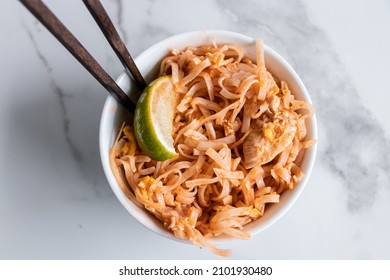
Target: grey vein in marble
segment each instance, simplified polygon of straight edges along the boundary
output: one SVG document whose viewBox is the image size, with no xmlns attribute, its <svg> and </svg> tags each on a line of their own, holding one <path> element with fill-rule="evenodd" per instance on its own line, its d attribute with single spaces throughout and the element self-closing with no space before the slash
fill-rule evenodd
<svg viewBox="0 0 390 280">
<path fill-rule="evenodd" d="M 52 74 L 53 69 L 49 63 L 46 58 L 39 49 L 35 38 L 33 34 L 27 26 L 26 24 L 23 24 L 23 28 L 24 28 L 31 42 L 37 56 L 43 65 L 47 73 L 49 80 L 50 85 L 57 97 L 59 102 L 62 114 L 63 122 L 63 129 L 65 134 L 65 138 L 70 150 L 72 155 L 77 162 L 81 162 L 83 158 L 81 152 L 73 142 L 71 138 L 69 133 L 70 119 L 69 119 L 65 104 L 65 98 L 73 96 L 64 92 L 55 80 Z M 40 30 L 37 24 L 36 25 L 38 33 Z"/>
<path fill-rule="evenodd" d="M 279 52 L 288 60 L 301 76 L 313 99 L 319 124 L 319 147 L 318 162 L 326 164 L 333 174 L 343 181 L 348 195 L 348 209 L 352 212 L 364 211 L 372 207 L 376 200 L 377 195 L 381 187 L 390 187 L 390 159 L 389 154 L 382 151 L 390 151 L 390 146 L 385 132 L 375 120 L 372 114 L 367 110 L 338 58 L 325 34 L 310 22 L 306 13 L 304 5 L 298 0 L 286 1 L 283 9 L 276 2 L 263 0 L 257 1 L 253 0 L 243 5 L 239 1 L 229 0 L 225 1 L 219 0 L 218 4 L 228 18 L 234 21 L 233 30 L 256 37 L 262 36 L 265 41 Z M 258 12 L 258 17 L 253 17 L 253 12 Z M 321 142 L 323 137 L 329 141 Z M 327 73 L 322 69 L 328 69 Z"/>
<path fill-rule="evenodd" d="M 123 26 L 123 17 L 124 17 L 123 13 L 124 9 L 123 8 L 123 4 L 122 0 L 116 0 L 117 8 L 117 16 L 116 14 L 117 20 L 118 28 L 121 35 L 122 39 L 126 44 L 128 39 L 128 38 L 126 30 Z"/>
</svg>

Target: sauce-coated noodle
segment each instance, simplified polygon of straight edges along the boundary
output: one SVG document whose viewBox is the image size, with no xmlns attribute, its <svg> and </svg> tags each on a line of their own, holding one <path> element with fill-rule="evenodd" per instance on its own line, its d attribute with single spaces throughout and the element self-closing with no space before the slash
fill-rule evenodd
<svg viewBox="0 0 390 280">
<path fill-rule="evenodd" d="M 262 217 L 269 203 L 278 203 L 280 194 L 288 189 L 292 189 L 302 180 L 303 174 L 299 166 L 305 149 L 311 146 L 315 141 L 305 139 L 306 133 L 305 120 L 313 114 L 313 107 L 305 102 L 295 100 L 286 82 L 280 81 L 269 73 L 265 67 L 263 46 L 261 41 L 256 42 L 256 63 L 246 59 L 240 47 L 235 45 L 212 45 L 196 47 L 188 47 L 182 51 L 174 50 L 162 61 L 160 75 L 171 75 L 174 83 L 178 100 L 172 134 L 177 156 L 163 162 L 157 162 L 144 155 L 136 144 L 131 127 L 127 125 L 123 126 L 112 149 L 110 158 L 113 171 L 124 193 L 129 197 L 135 197 L 139 203 L 158 218 L 168 230 L 172 231 L 178 238 L 188 239 L 198 246 L 205 246 L 218 255 L 229 255 L 230 251 L 216 248 L 207 238 L 213 236 L 225 235 L 237 238 L 248 239 L 251 235 L 244 230 L 244 225 Z"/>
</svg>

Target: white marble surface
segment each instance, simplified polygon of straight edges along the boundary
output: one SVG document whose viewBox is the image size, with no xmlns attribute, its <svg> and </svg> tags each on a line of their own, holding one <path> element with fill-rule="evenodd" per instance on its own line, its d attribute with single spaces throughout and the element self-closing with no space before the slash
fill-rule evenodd
<svg viewBox="0 0 390 280">
<path fill-rule="evenodd" d="M 390 32 L 390 0 L 311 1 L 307 0 L 277 1 L 234 0 L 148 1 L 104 0 L 104 4 L 124 37 L 131 52 L 135 55 L 154 43 L 172 34 L 199 29 L 224 29 L 262 38 L 288 60 L 303 79 L 316 105 L 319 125 L 319 151 L 314 171 L 304 192 L 292 209 L 272 227 L 248 241 L 230 243 L 235 259 L 390 259 L 390 121 L 389 98 Z M 106 95 L 105 91 L 17 1 L 0 1 L 0 34 L 0 195 L 0 259 L 191 259 L 218 258 L 206 250 L 165 239 L 144 228 L 129 215 L 114 196 L 103 174 L 98 151 L 98 130 L 100 114 Z M 80 0 L 47 0 L 46 2 L 111 74 L 116 77 L 123 69 Z"/>
</svg>

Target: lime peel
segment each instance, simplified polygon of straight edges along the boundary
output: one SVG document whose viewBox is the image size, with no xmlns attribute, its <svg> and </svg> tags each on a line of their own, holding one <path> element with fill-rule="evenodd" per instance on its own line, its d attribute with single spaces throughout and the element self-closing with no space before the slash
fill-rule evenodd
<svg viewBox="0 0 390 280">
<path fill-rule="evenodd" d="M 173 143 L 172 133 L 173 121 L 177 101 L 176 95 L 172 81 L 171 76 L 163 76 L 153 81 L 143 92 L 136 106 L 134 121 L 134 131 L 138 144 L 144 153 L 152 159 L 159 161 L 165 160 L 174 157 L 176 153 Z"/>
</svg>

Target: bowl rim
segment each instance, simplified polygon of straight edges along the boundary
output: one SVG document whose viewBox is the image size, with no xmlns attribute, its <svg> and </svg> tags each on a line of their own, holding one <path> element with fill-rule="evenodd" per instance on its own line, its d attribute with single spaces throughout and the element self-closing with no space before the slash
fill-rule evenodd
<svg viewBox="0 0 390 280">
<path fill-rule="evenodd" d="M 121 190 L 112 172 L 109 162 L 107 163 L 103 153 L 106 153 L 106 147 L 103 147 L 102 140 L 105 136 L 106 131 L 104 131 L 106 116 L 110 111 L 113 103 L 118 103 L 113 97 L 108 96 L 104 104 L 101 115 L 99 127 L 99 149 L 101 161 L 106 178 L 115 195 L 122 205 L 131 215 L 134 218 L 145 227 L 161 236 L 183 243 L 192 244 L 189 240 L 185 240 L 175 237 L 173 233 L 165 229 L 155 227 L 151 227 L 151 221 L 146 221 L 142 218 L 130 207 L 128 207 L 128 200 L 135 207 L 137 207 Z M 316 115 L 315 112 L 309 120 L 311 131 L 311 139 L 316 139 L 317 143 L 310 148 L 310 153 L 307 160 L 307 169 L 302 180 L 293 191 L 291 197 L 276 214 L 248 231 L 252 237 L 262 231 L 268 228 L 277 221 L 281 219 L 295 203 L 300 196 L 309 179 L 313 169 L 317 153 L 318 137 Z M 222 30 L 198 30 L 189 32 L 181 33 L 166 38 L 152 45 L 143 51 L 134 59 L 136 63 L 141 60 L 146 56 L 168 42 L 178 39 L 184 41 L 196 35 L 206 35 L 210 37 L 216 36 L 229 37 L 236 39 L 253 43 L 256 39 L 239 33 Z M 286 70 L 296 83 L 304 100 L 312 104 L 313 103 L 307 90 L 301 79 L 289 63 L 285 59 L 269 46 L 264 43 L 264 51 L 278 61 Z M 216 244 L 221 244 L 238 240 L 230 237 L 209 238 Z M 128 76 L 125 71 L 120 74 L 116 80 L 120 87 L 123 81 Z"/>
</svg>

